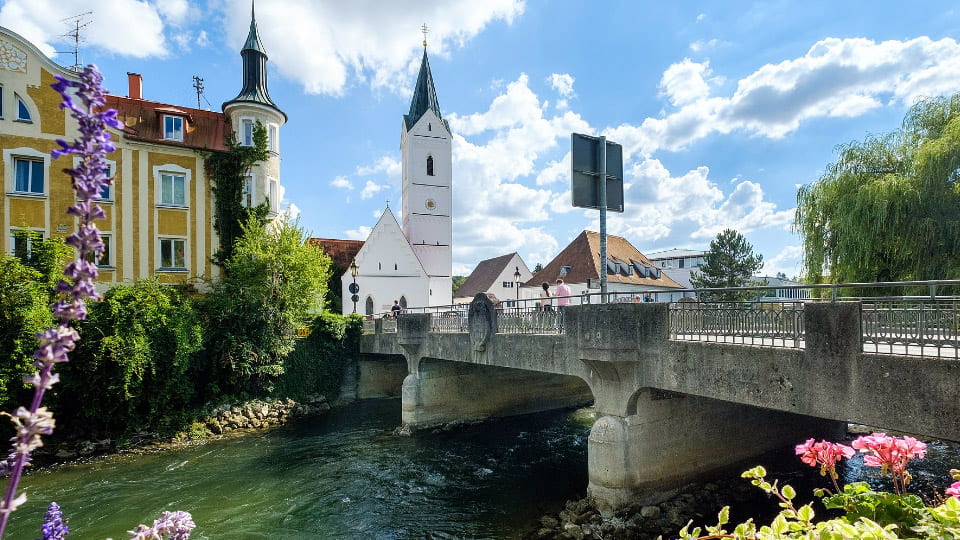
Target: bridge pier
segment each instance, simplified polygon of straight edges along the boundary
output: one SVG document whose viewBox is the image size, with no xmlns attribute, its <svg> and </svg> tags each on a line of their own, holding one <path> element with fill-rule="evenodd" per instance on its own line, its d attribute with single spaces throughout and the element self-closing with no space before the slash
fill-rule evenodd
<svg viewBox="0 0 960 540">
<path fill-rule="evenodd" d="M 631 504 L 644 504 L 662 501 L 705 474 L 738 466 L 752 466 L 749 460 L 766 452 L 796 444 L 809 437 L 836 438 L 846 429 L 843 423 L 648 388 L 643 388 L 636 395 L 635 413 L 625 416 L 606 414 L 600 416 L 591 430 L 588 445 L 588 492 L 602 512 L 609 513 Z"/>
</svg>

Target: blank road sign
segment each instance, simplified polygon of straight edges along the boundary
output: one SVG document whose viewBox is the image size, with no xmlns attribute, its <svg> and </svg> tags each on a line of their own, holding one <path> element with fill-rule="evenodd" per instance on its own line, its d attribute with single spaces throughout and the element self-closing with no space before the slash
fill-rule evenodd
<svg viewBox="0 0 960 540">
<path fill-rule="evenodd" d="M 573 133 L 571 139 L 571 190 L 574 207 L 600 209 L 599 165 L 599 138 L 581 134 Z M 624 212 L 623 175 L 622 145 L 606 140 L 607 211 Z"/>
</svg>

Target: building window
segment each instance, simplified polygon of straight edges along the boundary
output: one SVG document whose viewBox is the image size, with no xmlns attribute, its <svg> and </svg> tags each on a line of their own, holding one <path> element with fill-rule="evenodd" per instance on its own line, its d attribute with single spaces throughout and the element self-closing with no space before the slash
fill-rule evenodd
<svg viewBox="0 0 960 540">
<path fill-rule="evenodd" d="M 44 194 L 44 163 L 42 160 L 14 157 L 15 183 L 14 191 L 21 193 Z"/>
<path fill-rule="evenodd" d="M 432 156 L 428 155 L 426 164 L 427 174 L 429 176 L 434 176 L 434 161 Z"/>
<path fill-rule="evenodd" d="M 254 146 L 254 119 L 245 118 L 241 120 L 241 144 L 245 146 Z"/>
<path fill-rule="evenodd" d="M 277 139 L 278 131 L 276 124 L 269 124 L 267 129 L 268 141 L 268 149 L 273 152 L 278 152 L 278 143 Z"/>
<path fill-rule="evenodd" d="M 94 252 L 88 255 L 88 261 L 96 264 L 100 267 L 112 267 L 111 251 L 112 237 L 111 235 L 101 233 L 101 241 L 103 245 L 103 249 Z"/>
<path fill-rule="evenodd" d="M 23 100 L 19 95 L 15 94 L 16 101 L 17 105 L 17 120 L 24 122 L 33 122 L 28 108 Z"/>
<path fill-rule="evenodd" d="M 400 305 L 402 309 L 406 310 L 408 305 L 407 300 L 405 296 L 401 296 L 399 300 L 399 305 Z"/>
<path fill-rule="evenodd" d="M 4 106 L 3 108 L 4 102 L 3 87 L 4 86 L 0 85 L 0 119 L 3 119 L 4 115 Z"/>
<path fill-rule="evenodd" d="M 101 188 L 100 196 L 101 200 L 111 200 L 111 196 L 112 182 L 105 185 Z M 108 179 L 112 179 L 112 167 L 108 164 L 104 169 L 104 174 Z"/>
<path fill-rule="evenodd" d="M 503 281 L 502 283 L 502 287 L 505 288 L 513 288 L 514 286 L 514 282 L 510 281 Z"/>
<path fill-rule="evenodd" d="M 25 262 L 32 256 L 34 246 L 43 240 L 45 234 L 41 231 L 37 231 L 21 229 L 12 229 L 10 237 L 11 254 Z"/>
<path fill-rule="evenodd" d="M 682 258 L 678 260 L 678 269 L 679 267 L 681 269 L 685 267 L 685 259 L 682 259 Z"/>
<path fill-rule="evenodd" d="M 181 269 L 185 269 L 185 254 L 186 242 L 184 239 L 160 238 L 160 264 L 161 268 Z"/>
<path fill-rule="evenodd" d="M 178 141 L 183 141 L 184 137 L 183 126 L 183 117 L 164 115 L 164 131 L 163 138 L 167 140 Z"/>
<path fill-rule="evenodd" d="M 161 185 L 161 191 L 160 204 L 178 206 L 186 206 L 185 195 L 185 178 L 183 175 L 168 173 L 160 173 Z"/>
<path fill-rule="evenodd" d="M 241 197 L 241 203 L 244 207 L 249 208 L 253 207 L 253 176 L 244 176 L 243 187 Z"/>
<path fill-rule="evenodd" d="M 268 193 L 270 208 L 273 212 L 279 212 L 279 194 L 278 181 L 275 179 L 268 179 Z"/>
<path fill-rule="evenodd" d="M 371 296 L 367 296 L 365 304 L 365 314 L 368 315 L 373 315 L 374 313 L 374 302 Z"/>
</svg>

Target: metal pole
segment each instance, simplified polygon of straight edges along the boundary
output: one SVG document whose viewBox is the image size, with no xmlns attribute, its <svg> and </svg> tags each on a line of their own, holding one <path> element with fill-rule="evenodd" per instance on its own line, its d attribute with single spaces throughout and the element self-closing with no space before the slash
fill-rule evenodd
<svg viewBox="0 0 960 540">
<path fill-rule="evenodd" d="M 357 312 L 356 310 L 357 302 L 356 300 L 353 300 L 353 314 L 356 314 Z M 357 277 L 353 276 L 353 284 L 356 285 L 356 278 Z M 356 298 L 358 294 L 354 293 L 353 292 L 352 297 Z"/>
<path fill-rule="evenodd" d="M 607 252 L 606 229 L 607 197 L 606 142 L 605 136 L 601 135 L 599 138 L 599 187 L 600 209 L 600 265 L 601 293 L 601 303 L 607 303 Z"/>
</svg>

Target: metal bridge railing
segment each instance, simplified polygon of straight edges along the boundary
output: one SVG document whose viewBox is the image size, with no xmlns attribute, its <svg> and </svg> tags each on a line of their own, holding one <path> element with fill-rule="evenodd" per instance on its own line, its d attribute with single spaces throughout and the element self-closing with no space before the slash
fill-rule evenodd
<svg viewBox="0 0 960 540">
<path fill-rule="evenodd" d="M 804 342 L 803 310 L 804 303 L 799 301 L 751 303 L 745 302 L 691 302 L 687 301 L 670 304 L 669 317 L 670 338 L 676 340 L 718 342 L 793 348 L 803 347 Z"/>
<path fill-rule="evenodd" d="M 918 356 L 932 356 L 959 359 L 958 348 L 960 332 L 960 299 L 883 299 L 877 300 L 863 299 L 861 305 L 861 319 L 864 347 L 865 352 Z"/>
</svg>

